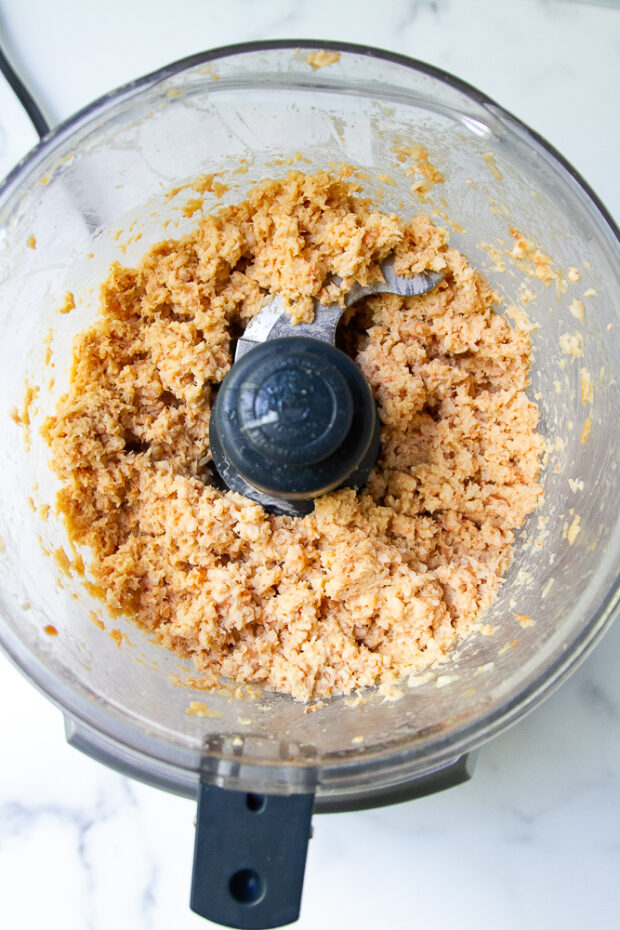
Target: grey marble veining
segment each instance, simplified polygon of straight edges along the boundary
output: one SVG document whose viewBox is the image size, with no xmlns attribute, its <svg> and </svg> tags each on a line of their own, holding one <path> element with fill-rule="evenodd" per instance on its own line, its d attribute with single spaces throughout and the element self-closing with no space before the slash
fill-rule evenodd
<svg viewBox="0 0 620 930">
<path fill-rule="evenodd" d="M 617 928 L 620 917 L 620 675 L 620 625 L 616 625 L 578 671 L 537 712 L 483 748 L 474 780 L 458 789 L 394 808 L 315 819 L 300 930 L 419 930 L 485 930 L 572 930 Z M 620 13 L 615 9 L 563 0 L 396 0 L 384 3 L 317 0 L 230 0 L 225 4 L 178 0 L 173 9 L 166 2 L 87 4 L 72 0 L 43 5 L 37 0 L 10 0 L 3 4 L 3 22 L 28 75 L 54 117 L 59 120 L 113 86 L 201 48 L 269 37 L 335 38 L 381 46 L 429 61 L 474 83 L 545 135 L 578 167 L 617 216 L 620 212 L 617 166 L 620 128 L 609 112 L 620 77 Z M 60 714 L 4 660 L 0 658 L 0 927 L 20 930 L 44 926 L 49 930 L 194 930 L 208 925 L 188 910 L 194 819 L 194 804 L 129 781 L 65 746 Z M 0 173 L 5 173 L 35 139 L 6 88 L 0 85 Z"/>
</svg>

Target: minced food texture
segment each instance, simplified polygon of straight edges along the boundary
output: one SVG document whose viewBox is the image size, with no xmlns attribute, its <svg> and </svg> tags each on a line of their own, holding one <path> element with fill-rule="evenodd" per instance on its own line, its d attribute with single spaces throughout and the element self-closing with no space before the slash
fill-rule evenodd
<svg viewBox="0 0 620 930">
<path fill-rule="evenodd" d="M 102 288 L 99 316 L 76 340 L 69 390 L 43 428 L 61 484 L 58 503 L 73 542 L 89 548 L 89 577 L 111 609 L 128 613 L 164 646 L 193 659 L 204 686 L 217 685 L 221 678 L 260 683 L 303 701 L 390 682 L 442 658 L 473 626 L 493 600 L 510 561 L 514 534 L 543 493 L 538 481 L 542 440 L 536 431 L 539 410 L 526 396 L 530 350 L 528 327 L 520 320 L 513 326 L 495 308 L 498 299 L 489 284 L 448 241 L 447 232 L 422 215 L 406 219 L 379 211 L 343 174 L 291 172 L 285 179 L 262 182 L 244 200 L 203 218 L 193 233 L 155 245 L 134 269 L 115 264 Z M 382 423 L 380 459 L 361 493 L 344 488 L 317 499 L 313 513 L 302 518 L 269 515 L 258 503 L 220 488 L 211 463 L 207 430 L 217 388 L 231 366 L 236 339 L 265 302 L 278 293 L 296 321 L 312 319 L 314 297 L 326 304 L 340 298 L 355 281 L 366 283 L 380 277 L 379 263 L 392 252 L 401 275 L 435 269 L 445 275 L 437 288 L 421 297 L 372 296 L 346 312 L 337 342 L 359 365 L 374 393 Z"/>
</svg>

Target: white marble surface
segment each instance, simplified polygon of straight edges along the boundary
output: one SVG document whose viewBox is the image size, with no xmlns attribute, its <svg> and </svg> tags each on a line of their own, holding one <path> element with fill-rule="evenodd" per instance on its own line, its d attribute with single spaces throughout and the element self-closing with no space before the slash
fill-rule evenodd
<svg viewBox="0 0 620 930">
<path fill-rule="evenodd" d="M 378 811 L 317 818 L 309 855 L 301 930 L 378 930 L 486 930 L 572 930 L 617 928 L 620 924 L 620 625 L 616 625 L 568 683 L 530 717 L 483 749 L 473 782 L 441 795 Z M 620 9 L 563 0 L 386 0 L 381 4 L 358 0 L 228 0 L 223 4 L 201 0 L 112 0 L 96 5 L 73 0 L 4 0 L 0 17 L 1 32 L 53 121 L 62 119 L 107 89 L 179 57 L 216 45 L 270 37 L 332 38 L 382 46 L 429 61 L 477 85 L 546 136 L 577 166 L 615 215 L 620 217 L 618 87 L 620 83 Z M 16 930 L 45 926 L 49 930 L 196 930 L 207 925 L 187 909 L 195 811 L 191 803 L 126 780 L 65 746 L 61 715 L 0 657 L 0 726 L 3 742 L 0 770 L 0 926 Z M 0 85 L 0 175 L 34 142 L 34 135 L 6 87 Z"/>
</svg>

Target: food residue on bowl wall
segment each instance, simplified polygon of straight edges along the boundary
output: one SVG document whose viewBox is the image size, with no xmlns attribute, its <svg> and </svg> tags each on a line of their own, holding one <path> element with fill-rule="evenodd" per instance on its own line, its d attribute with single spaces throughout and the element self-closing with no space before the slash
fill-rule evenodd
<svg viewBox="0 0 620 930">
<path fill-rule="evenodd" d="M 67 291 L 64 298 L 63 302 L 57 311 L 61 314 L 66 314 L 70 312 L 76 307 L 74 295 L 71 291 Z"/>
<path fill-rule="evenodd" d="M 186 714 L 195 716 L 201 718 L 222 718 L 222 713 L 209 707 L 204 703 L 200 701 L 190 701 L 189 706 L 185 712 Z"/>
<path fill-rule="evenodd" d="M 340 53 L 336 51 L 324 50 L 311 51 L 309 54 L 305 56 L 305 60 L 315 70 L 334 64 L 340 61 Z"/>
</svg>

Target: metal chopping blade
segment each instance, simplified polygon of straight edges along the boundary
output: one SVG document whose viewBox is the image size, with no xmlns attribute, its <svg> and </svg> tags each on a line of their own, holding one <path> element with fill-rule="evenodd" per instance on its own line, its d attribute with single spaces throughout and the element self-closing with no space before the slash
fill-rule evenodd
<svg viewBox="0 0 620 930">
<path fill-rule="evenodd" d="M 345 296 L 344 306 L 334 304 L 326 306 L 315 300 L 315 317 L 312 323 L 293 323 L 280 298 L 276 297 L 265 306 L 251 321 L 237 344 L 235 362 L 256 345 L 270 339 L 292 336 L 305 336 L 331 344 L 335 342 L 336 329 L 344 311 L 361 299 L 374 294 L 387 293 L 403 296 L 420 296 L 435 288 L 443 278 L 443 274 L 430 271 L 417 274 L 407 277 L 396 274 L 394 270 L 394 258 L 391 256 L 380 265 L 385 280 L 364 286 L 355 283 Z"/>
</svg>

